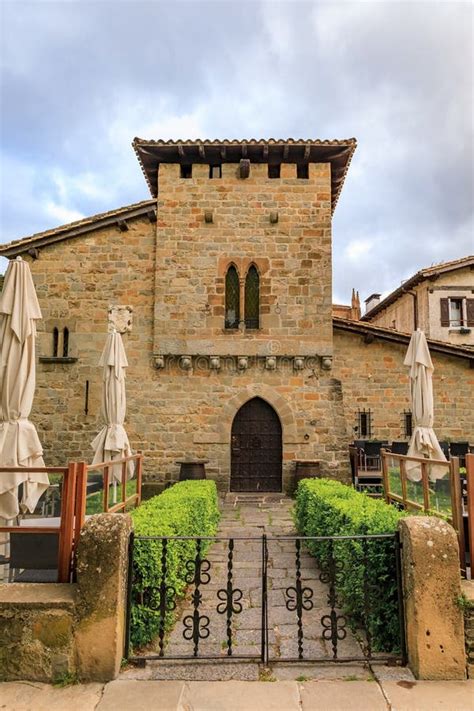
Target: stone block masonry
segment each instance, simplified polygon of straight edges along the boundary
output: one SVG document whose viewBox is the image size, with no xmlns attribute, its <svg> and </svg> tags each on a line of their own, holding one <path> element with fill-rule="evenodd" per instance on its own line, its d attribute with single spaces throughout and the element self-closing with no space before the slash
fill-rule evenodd
<svg viewBox="0 0 474 711">
<path fill-rule="evenodd" d="M 85 681 L 108 681 L 117 677 L 123 655 L 125 632 L 125 612 L 128 554 L 128 542 L 131 530 L 131 519 L 128 515 L 100 514 L 89 518 L 82 531 L 77 556 L 77 584 L 16 583 L 0 585 L 0 681 L 25 680 L 48 682 L 79 679 Z"/>
<path fill-rule="evenodd" d="M 331 216 L 329 164 L 309 164 L 309 179 L 297 179 L 295 164 L 282 165 L 280 179 L 269 179 L 267 164 L 251 164 L 250 178 L 243 180 L 238 177 L 238 164 L 223 164 L 221 179 L 209 179 L 209 165 L 193 165 L 191 179 L 180 178 L 180 165 L 163 163 L 159 169 L 154 350 L 158 353 L 272 354 L 268 344 L 277 338 L 279 353 L 287 355 L 314 354 L 332 354 Z M 260 271 L 261 322 L 259 331 L 247 332 L 224 330 L 224 285 L 227 268 L 231 263 L 235 264 L 243 281 L 252 262 Z M 212 210 L 213 224 L 205 223 L 204 210 Z M 278 211 L 278 223 L 270 223 L 271 211 Z"/>
<path fill-rule="evenodd" d="M 103 371 L 97 364 L 107 335 L 109 307 L 127 305 L 133 309 L 133 325 L 123 337 L 128 359 L 126 427 L 133 450 L 143 450 L 145 479 L 176 481 L 179 469 L 176 460 L 189 456 L 208 459 L 207 473 L 225 492 L 229 487 L 231 460 L 231 426 L 238 409 L 254 396 L 265 399 L 275 410 L 282 424 L 283 488 L 290 489 L 295 459 L 320 461 L 322 475 L 350 481 L 347 443 L 353 439 L 358 409 L 371 409 L 373 438 L 403 439 L 402 412 L 409 407 L 408 373 L 403 363 L 406 346 L 376 340 L 368 345 L 360 335 L 333 329 L 331 310 L 331 217 L 329 164 L 309 164 L 308 179 L 296 178 L 296 165 L 282 164 L 280 179 L 269 178 L 266 164 L 251 164 L 248 179 L 238 178 L 238 164 L 222 164 L 222 178 L 209 178 L 209 165 L 193 165 L 191 178 L 181 178 L 179 164 L 160 164 L 157 223 L 141 216 L 128 220 L 125 232 L 112 225 L 41 247 L 38 260 L 29 259 L 43 314 L 39 327 L 39 356 L 52 356 L 53 329 L 69 328 L 69 354 L 76 362 L 39 362 L 32 419 L 38 428 L 48 465 L 63 465 L 69 460 L 92 459 L 90 443 L 102 425 L 100 410 Z M 434 353 L 435 427 L 439 437 L 474 441 L 473 395 L 474 372 L 463 359 Z M 252 262 L 260 273 L 261 327 L 257 330 L 224 328 L 225 276 L 229 263 L 234 263 L 242 280 Z M 206 222 L 204 211 L 212 211 L 212 223 Z M 270 221 L 270 212 L 278 212 L 278 222 Z"/>
</svg>

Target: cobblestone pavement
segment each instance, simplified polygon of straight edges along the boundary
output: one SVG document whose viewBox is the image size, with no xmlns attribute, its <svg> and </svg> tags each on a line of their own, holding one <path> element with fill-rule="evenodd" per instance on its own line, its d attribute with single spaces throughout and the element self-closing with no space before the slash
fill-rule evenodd
<svg viewBox="0 0 474 711">
<path fill-rule="evenodd" d="M 258 678 L 262 631 L 262 534 L 268 535 L 268 639 L 270 660 L 281 661 L 298 658 L 298 628 L 296 612 L 286 609 L 286 590 L 296 584 L 295 545 L 294 540 L 277 540 L 272 537 L 296 535 L 291 514 L 293 500 L 279 495 L 228 495 L 221 509 L 222 513 L 218 537 L 234 539 L 232 574 L 232 585 L 242 591 L 241 599 L 234 599 L 242 608 L 240 612 L 232 615 L 232 660 L 228 660 L 226 613 L 219 614 L 216 608 L 223 603 L 220 609 L 225 610 L 224 593 L 228 580 L 229 544 L 227 540 L 214 542 L 205 557 L 210 563 L 209 582 L 200 586 L 202 601 L 199 607 L 199 614 L 209 616 L 209 636 L 199 640 L 199 655 L 220 657 L 219 661 L 206 663 L 206 678 L 233 679 L 254 679 Z M 301 584 L 312 589 L 312 609 L 303 613 L 303 652 L 305 658 L 330 661 L 333 655 L 331 642 L 323 639 L 321 617 L 329 612 L 327 599 L 328 587 L 319 580 L 319 572 L 314 559 L 301 547 Z M 183 638 L 185 622 L 190 623 L 193 610 L 191 587 L 182 606 L 179 619 L 169 637 L 165 656 L 193 656 L 194 643 Z M 152 664 L 144 678 L 166 678 L 197 679 L 199 665 L 187 662 L 165 663 L 160 661 Z M 338 657 L 361 657 L 361 647 L 347 627 L 347 637 L 338 644 Z M 250 656 L 256 659 L 238 662 L 236 657 Z"/>
</svg>

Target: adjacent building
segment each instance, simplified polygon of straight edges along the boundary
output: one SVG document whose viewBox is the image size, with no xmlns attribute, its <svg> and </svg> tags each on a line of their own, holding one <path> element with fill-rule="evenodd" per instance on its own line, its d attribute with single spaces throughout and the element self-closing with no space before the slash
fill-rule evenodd
<svg viewBox="0 0 474 711">
<path fill-rule="evenodd" d="M 366 301 L 366 312 L 362 317 L 362 321 L 408 333 L 418 327 L 425 331 L 427 337 L 452 343 L 474 346 L 474 255 L 438 264 L 419 271 L 381 301 L 380 294 L 372 294 Z"/>
</svg>

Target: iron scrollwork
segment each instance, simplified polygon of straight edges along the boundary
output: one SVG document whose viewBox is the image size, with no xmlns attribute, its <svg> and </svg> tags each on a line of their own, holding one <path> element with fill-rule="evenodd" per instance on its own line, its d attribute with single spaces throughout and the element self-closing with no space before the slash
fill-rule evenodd
<svg viewBox="0 0 474 711">
<path fill-rule="evenodd" d="M 219 614 L 226 614 L 227 653 L 228 657 L 232 655 L 232 645 L 233 641 L 232 630 L 232 615 L 242 613 L 242 605 L 241 601 L 243 594 L 241 589 L 233 587 L 233 562 L 234 540 L 229 538 L 227 569 L 227 584 L 226 588 L 222 588 L 217 591 L 217 598 L 222 601 L 218 604 L 216 609 Z"/>
<path fill-rule="evenodd" d="M 291 612 L 296 611 L 297 615 L 298 637 L 298 655 L 299 659 L 303 659 L 303 624 L 302 619 L 303 611 L 310 611 L 313 607 L 313 590 L 308 587 L 304 587 L 301 580 L 301 543 L 299 539 L 295 539 L 296 554 L 295 558 L 296 574 L 296 581 L 295 586 L 291 586 L 286 589 L 285 594 L 287 598 L 285 602 L 287 610 Z"/>
<path fill-rule="evenodd" d="M 166 585 L 167 567 L 167 551 L 168 541 L 166 538 L 162 540 L 161 563 L 161 574 L 159 590 L 159 655 L 164 657 L 164 641 L 165 631 L 166 613 L 174 610 L 176 606 L 175 598 L 177 593 L 173 585 Z"/>
<path fill-rule="evenodd" d="M 210 576 L 209 571 L 211 567 L 211 562 L 201 557 L 201 539 L 196 539 L 196 554 L 194 559 L 186 562 L 186 568 L 187 572 L 185 576 L 186 582 L 195 586 L 192 596 L 192 601 L 194 610 L 192 615 L 187 615 L 183 620 L 183 637 L 188 641 L 192 640 L 194 644 L 193 656 L 197 658 L 200 640 L 208 638 L 210 633 L 209 627 L 210 619 L 207 615 L 201 615 L 199 612 L 199 607 L 202 601 L 202 594 L 199 589 L 200 585 L 207 585 L 210 581 Z"/>
<path fill-rule="evenodd" d="M 336 612 L 336 606 L 338 602 L 336 586 L 337 582 L 343 571 L 343 561 L 334 559 L 333 545 L 333 541 L 330 541 L 329 561 L 326 568 L 320 573 L 319 578 L 321 582 L 329 586 L 327 598 L 328 604 L 331 609 L 329 614 L 325 615 L 321 618 L 321 623 L 323 628 L 323 639 L 331 641 L 333 654 L 333 658 L 337 660 L 337 649 L 338 641 L 344 640 L 347 635 L 346 624 L 347 626 L 347 620 L 345 616 Z"/>
</svg>

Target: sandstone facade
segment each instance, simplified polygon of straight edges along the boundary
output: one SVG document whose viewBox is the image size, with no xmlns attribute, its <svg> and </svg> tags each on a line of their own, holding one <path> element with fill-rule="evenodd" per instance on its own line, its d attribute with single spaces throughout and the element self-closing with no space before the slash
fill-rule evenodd
<svg viewBox="0 0 474 711">
<path fill-rule="evenodd" d="M 241 179 L 238 163 L 223 163 L 221 178 L 210 178 L 209 165 L 193 165 L 191 178 L 180 178 L 180 164 L 160 164 L 156 222 L 146 203 L 120 215 L 120 221 L 101 220 L 81 234 L 66 232 L 58 238 L 43 237 L 37 252 L 27 254 L 35 239 L 25 240 L 2 249 L 10 256 L 20 255 L 29 260 L 43 314 L 39 335 L 38 385 L 32 417 L 38 429 L 48 464 L 62 464 L 68 459 L 92 459 L 90 443 L 101 426 L 100 407 L 102 375 L 98 362 L 106 337 L 110 308 L 128 305 L 133 322 L 123 337 L 129 363 L 127 374 L 127 432 L 133 449 L 144 452 L 144 477 L 168 481 L 178 478 L 177 460 L 187 457 L 208 459 L 207 472 L 224 491 L 230 487 L 232 423 L 240 407 L 255 396 L 273 406 L 282 424 L 282 486 L 289 489 L 295 460 L 318 460 L 324 475 L 349 479 L 348 443 L 353 439 L 357 409 L 371 408 L 374 438 L 401 439 L 401 413 L 409 406 L 407 369 L 402 365 L 408 338 L 395 344 L 368 323 L 364 328 L 378 332 L 369 345 L 363 334 L 346 328 L 343 319 L 332 319 L 331 290 L 331 197 L 334 191 L 330 163 L 309 163 L 307 177 L 300 178 L 295 163 L 282 164 L 280 178 L 269 178 L 267 164 L 251 164 L 249 178 Z M 452 353 L 432 353 L 435 362 L 436 426 L 439 436 L 474 440 L 472 357 L 464 348 Z M 224 328 L 225 276 L 230 263 L 237 267 L 242 290 L 249 265 L 255 265 L 260 275 L 260 329 Z M 61 337 L 67 327 L 69 340 L 67 358 L 61 358 Z M 59 352 L 53 357 L 55 328 L 59 335 Z"/>
</svg>

